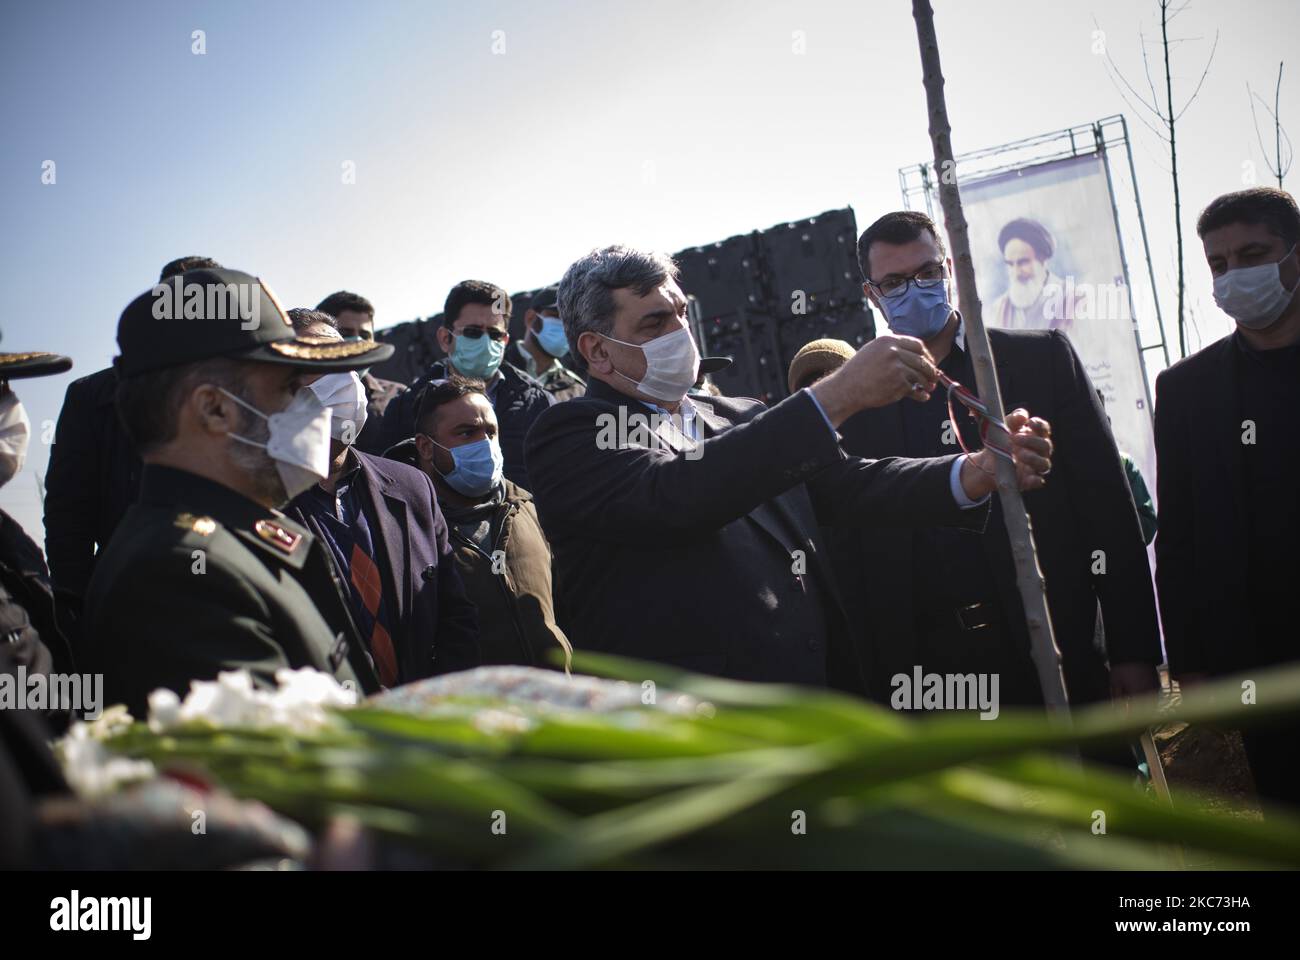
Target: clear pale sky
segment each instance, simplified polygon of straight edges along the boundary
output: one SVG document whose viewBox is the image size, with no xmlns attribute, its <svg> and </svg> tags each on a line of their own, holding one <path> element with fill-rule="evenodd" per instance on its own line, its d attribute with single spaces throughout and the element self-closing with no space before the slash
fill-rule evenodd
<svg viewBox="0 0 1300 960">
<path fill-rule="evenodd" d="M 175 256 L 198 253 L 264 277 L 287 306 L 312 305 L 333 289 L 351 288 L 373 299 L 380 327 L 437 311 L 453 282 L 475 276 L 517 291 L 555 280 L 571 260 L 592 247 L 616 241 L 673 250 L 852 204 L 861 226 L 900 204 L 897 170 L 931 157 L 915 33 L 909 0 L 578 0 L 457 4 L 438 2 L 69 2 L 45 0 L 0 11 L 0 181 L 3 350 L 47 349 L 74 357 L 71 374 L 14 384 L 34 424 L 26 469 L 0 491 L 0 505 L 43 542 L 37 479 L 48 461 L 48 440 L 68 382 L 110 363 L 119 311 Z M 1145 91 L 1137 31 L 1158 37 L 1156 0 L 1057 2 L 934 0 L 956 150 L 960 153 L 1126 112 L 1166 315 L 1173 311 L 1173 229 L 1167 151 L 1122 100 L 1094 49 L 1099 23 L 1109 50 L 1134 85 Z M 1215 308 L 1194 227 L 1195 214 L 1214 195 L 1269 180 L 1250 114 L 1246 83 L 1271 99 L 1278 65 L 1294 48 L 1300 14 L 1295 0 L 1194 0 L 1173 26 L 1175 98 L 1181 104 L 1197 81 L 1217 30 L 1218 51 L 1199 98 L 1180 121 L 1180 150 L 1189 295 L 1199 328 L 1193 347 L 1223 336 L 1230 324 Z M 1299 58 L 1283 76 L 1282 116 L 1300 136 Z M 46 160 L 56 162 L 56 183 L 40 182 Z M 192 52 L 194 30 L 205 31 L 206 54 Z M 344 163 L 353 164 L 355 183 L 343 183 Z"/>
</svg>

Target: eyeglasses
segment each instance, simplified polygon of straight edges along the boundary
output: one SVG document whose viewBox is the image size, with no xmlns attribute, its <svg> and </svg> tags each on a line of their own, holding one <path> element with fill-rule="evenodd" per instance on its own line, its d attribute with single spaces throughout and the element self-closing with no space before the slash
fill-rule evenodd
<svg viewBox="0 0 1300 960">
<path fill-rule="evenodd" d="M 507 332 L 499 328 L 493 327 L 489 328 L 481 326 L 467 326 L 453 333 L 457 336 L 464 336 L 472 340 L 476 340 L 481 338 L 485 333 L 493 342 L 499 342 L 503 340 L 507 337 Z"/>
<path fill-rule="evenodd" d="M 909 283 L 913 283 L 920 288 L 931 288 L 947 279 L 947 271 L 944 264 L 936 262 L 927 264 L 910 277 L 889 277 L 880 283 L 867 280 L 868 285 L 884 298 L 894 298 L 902 296 L 907 290 Z"/>
</svg>

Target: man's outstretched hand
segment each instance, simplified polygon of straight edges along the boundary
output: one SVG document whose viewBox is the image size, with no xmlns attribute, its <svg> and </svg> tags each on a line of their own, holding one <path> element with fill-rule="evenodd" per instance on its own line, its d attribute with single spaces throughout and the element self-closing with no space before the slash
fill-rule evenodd
<svg viewBox="0 0 1300 960">
<path fill-rule="evenodd" d="M 1021 492 L 1044 488 L 1051 467 L 1052 444 L 1050 424 L 1041 418 L 1033 417 L 1023 408 L 1018 408 L 1006 416 L 1005 421 L 1015 461 L 1018 485 Z M 996 490 L 994 451 L 987 448 L 970 455 L 962 465 L 961 482 L 966 495 L 975 501 Z"/>
<path fill-rule="evenodd" d="M 810 388 L 834 426 L 838 427 L 844 420 L 861 410 L 885 406 L 905 397 L 921 402 L 928 400 L 937 383 L 937 370 L 932 357 L 921 340 L 911 337 L 882 334 L 864 346 L 840 368 Z"/>
</svg>

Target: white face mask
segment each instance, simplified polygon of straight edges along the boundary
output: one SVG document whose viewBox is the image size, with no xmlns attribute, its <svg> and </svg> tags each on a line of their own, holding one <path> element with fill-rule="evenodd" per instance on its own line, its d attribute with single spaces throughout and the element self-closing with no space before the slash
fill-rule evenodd
<svg viewBox="0 0 1300 960">
<path fill-rule="evenodd" d="M 627 343 L 607 336 L 613 342 L 642 350 L 646 359 L 646 374 L 638 383 L 615 369 L 618 375 L 634 383 L 641 394 L 666 402 L 680 402 L 699 377 L 700 355 L 689 329 L 684 327 L 640 345 Z"/>
<path fill-rule="evenodd" d="M 23 468 L 28 450 L 31 429 L 29 419 L 24 407 L 11 390 L 0 401 L 0 485 L 8 483 Z"/>
<path fill-rule="evenodd" d="M 288 498 L 292 499 L 329 475 L 330 430 L 332 411 L 324 405 L 310 389 L 304 388 L 299 390 L 287 408 L 269 416 L 225 390 L 220 391 L 251 412 L 267 421 L 269 430 L 268 442 L 262 443 L 231 433 L 231 438 L 250 445 L 263 448 L 274 461 Z"/>
<path fill-rule="evenodd" d="M 311 384 L 309 388 L 325 406 L 330 408 L 333 414 L 331 422 L 331 437 L 347 445 L 352 445 L 360 434 L 367 420 L 367 401 L 365 389 L 359 377 L 352 371 L 325 375 Z"/>
<path fill-rule="evenodd" d="M 1282 284 L 1280 273 L 1280 263 L 1295 253 L 1295 246 L 1278 262 L 1234 269 L 1214 278 L 1214 298 L 1219 307 L 1242 327 L 1251 330 L 1263 330 L 1275 323 L 1294 297 L 1296 287 L 1288 291 Z"/>
</svg>

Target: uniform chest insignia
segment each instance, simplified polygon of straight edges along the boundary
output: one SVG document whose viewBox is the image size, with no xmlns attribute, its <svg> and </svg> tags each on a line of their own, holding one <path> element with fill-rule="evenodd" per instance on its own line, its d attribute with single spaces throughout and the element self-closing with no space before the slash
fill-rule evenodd
<svg viewBox="0 0 1300 960">
<path fill-rule="evenodd" d="M 256 522 L 254 528 L 255 533 L 263 540 L 271 544 L 286 554 L 292 554 L 301 543 L 303 538 L 301 534 L 291 530 L 272 520 L 262 519 Z"/>
<path fill-rule="evenodd" d="M 201 536 L 209 536 L 216 531 L 216 523 L 211 517 L 196 517 L 190 513 L 186 512 L 177 515 L 173 524 L 180 529 L 189 530 Z"/>
</svg>

